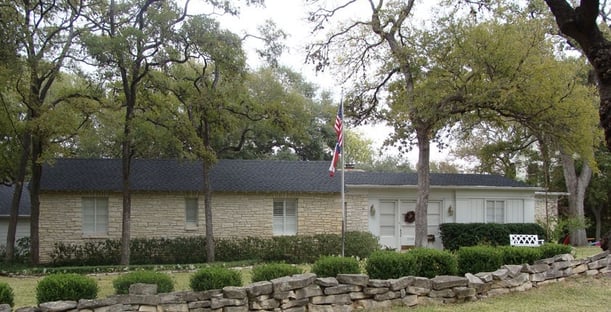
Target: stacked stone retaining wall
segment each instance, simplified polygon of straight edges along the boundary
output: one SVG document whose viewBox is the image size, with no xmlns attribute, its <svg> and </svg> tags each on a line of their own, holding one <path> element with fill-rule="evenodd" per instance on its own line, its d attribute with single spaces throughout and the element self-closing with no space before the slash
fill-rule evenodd
<svg viewBox="0 0 611 312">
<path fill-rule="evenodd" d="M 434 303 L 455 303 L 478 300 L 486 297 L 518 291 L 525 291 L 536 286 L 559 281 L 570 277 L 582 275 L 601 275 L 611 278 L 611 254 L 607 251 L 584 259 L 577 260 L 569 253 L 538 261 L 532 265 L 506 265 L 496 271 L 473 274 L 468 273 L 464 277 L 454 276 L 438 276 L 434 278 L 415 277 L 411 276 L 388 280 L 370 279 L 367 275 L 357 274 L 342 274 L 335 277 L 319 277 L 311 273 L 302 274 L 254 283 L 243 287 L 226 287 L 220 290 L 215 290 L 199 292 L 187 291 L 157 294 L 157 285 L 137 284 L 130 286 L 130 295 L 116 295 L 101 299 L 42 303 L 36 307 L 20 308 L 16 312 L 61 312 L 65 311 L 102 312 L 129 311 L 156 312 L 200 312 L 285 311 L 293 312 L 310 311 L 350 311 L 364 309 L 385 310 L 395 306 L 413 306 Z M 0 306 L 0 312 L 11 312 L 9 305 Z"/>
</svg>

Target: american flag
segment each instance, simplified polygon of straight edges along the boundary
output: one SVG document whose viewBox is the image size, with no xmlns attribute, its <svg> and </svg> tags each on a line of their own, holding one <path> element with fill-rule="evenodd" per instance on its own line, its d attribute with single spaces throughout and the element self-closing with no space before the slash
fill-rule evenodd
<svg viewBox="0 0 611 312">
<path fill-rule="evenodd" d="M 337 136 L 337 142 L 335 147 L 331 164 L 329 170 L 330 176 L 332 177 L 334 176 L 339 158 L 341 156 L 343 144 L 343 106 L 341 102 L 336 117 L 334 126 Z"/>
</svg>

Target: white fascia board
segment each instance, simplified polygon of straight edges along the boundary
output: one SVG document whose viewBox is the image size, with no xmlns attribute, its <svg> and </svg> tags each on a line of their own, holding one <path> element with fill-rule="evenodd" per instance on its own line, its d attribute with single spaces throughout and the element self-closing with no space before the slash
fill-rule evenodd
<svg viewBox="0 0 611 312">
<path fill-rule="evenodd" d="M 507 187 L 485 186 L 453 186 L 449 185 L 447 186 L 430 186 L 430 189 L 450 189 L 454 190 L 458 189 L 467 190 L 502 190 L 525 191 L 536 191 L 534 192 L 545 190 L 540 187 Z M 346 188 L 363 189 L 387 189 L 391 190 L 402 189 L 418 189 L 417 185 L 368 185 L 362 184 L 356 185 L 346 184 Z"/>
</svg>

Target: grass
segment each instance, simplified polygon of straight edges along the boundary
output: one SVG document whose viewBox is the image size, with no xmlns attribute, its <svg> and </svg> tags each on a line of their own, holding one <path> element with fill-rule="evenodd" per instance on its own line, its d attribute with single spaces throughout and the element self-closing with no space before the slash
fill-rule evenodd
<svg viewBox="0 0 611 312">
<path fill-rule="evenodd" d="M 513 311 L 552 311 L 556 312 L 567 311 L 575 312 L 580 311 L 608 311 L 607 307 L 611 286 L 611 278 L 593 277 L 574 277 L 561 282 L 543 286 L 526 292 L 515 293 L 489 298 L 476 302 L 438 306 L 429 306 L 405 309 L 396 309 L 395 311 Z M 14 309 L 22 307 L 31 307 L 36 306 L 36 286 L 42 276 L 18 276 L 12 277 L 0 276 L 0 282 L 7 282 L 13 289 L 15 296 L 15 304 Z M 104 298 L 115 293 L 111 282 L 119 275 L 116 273 L 90 275 L 97 281 L 99 287 L 98 298 Z M 189 285 L 189 280 L 193 272 L 170 272 L 176 291 L 190 290 Z M 575 258 L 584 258 L 601 252 L 600 247 L 583 247 L 575 249 Z M 249 284 L 251 279 L 251 271 L 248 267 L 241 269 L 244 285 Z"/>
</svg>

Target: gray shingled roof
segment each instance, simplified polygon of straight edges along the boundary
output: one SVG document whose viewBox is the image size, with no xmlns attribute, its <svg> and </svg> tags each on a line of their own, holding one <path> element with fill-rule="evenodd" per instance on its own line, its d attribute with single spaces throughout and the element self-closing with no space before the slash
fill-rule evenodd
<svg viewBox="0 0 611 312">
<path fill-rule="evenodd" d="M 0 216 L 10 216 L 10 208 L 13 196 L 14 186 L 8 186 L 0 184 Z M 21 196 L 19 211 L 19 216 L 30 216 L 30 196 L 28 188 L 24 186 Z"/>
<path fill-rule="evenodd" d="M 459 186 L 463 187 L 467 186 L 494 187 L 512 187 L 521 188 L 530 186 L 525 183 L 513 180 L 499 175 L 477 174 L 450 174 L 430 173 L 430 182 L 431 186 Z M 391 173 L 369 172 L 350 172 L 346 177 L 346 184 L 351 185 L 370 185 L 393 186 L 417 185 L 417 173 Z"/>
<path fill-rule="evenodd" d="M 218 192 L 312 192 L 337 193 L 341 191 L 341 180 L 339 174 L 334 178 L 330 178 L 328 174 L 329 161 L 235 160 L 221 160 L 212 167 L 210 175 L 212 190 Z M 121 159 L 58 159 L 53 164 L 44 166 L 41 191 L 100 191 L 117 192 L 121 191 Z M 202 165 L 200 161 L 174 160 L 143 160 L 137 159 L 133 161 L 132 178 L 132 191 L 183 191 L 196 192 L 202 190 Z M 456 174 L 431 174 L 431 186 L 527 187 L 529 185 L 496 175 Z M 413 173 L 392 173 L 347 171 L 345 177 L 346 185 L 365 185 L 394 186 L 417 185 L 417 175 Z"/>
<path fill-rule="evenodd" d="M 210 176 L 212 191 L 224 192 L 341 192 L 341 179 L 331 179 L 328 174 L 329 162 L 317 161 L 235 160 L 220 160 L 211 168 Z M 53 164 L 44 166 L 41 184 L 41 191 L 121 191 L 121 159 L 58 159 Z M 201 161 L 175 160 L 148 160 L 134 159 L 132 171 L 132 191 L 191 191 L 196 192 L 202 190 L 202 165 Z"/>
</svg>

